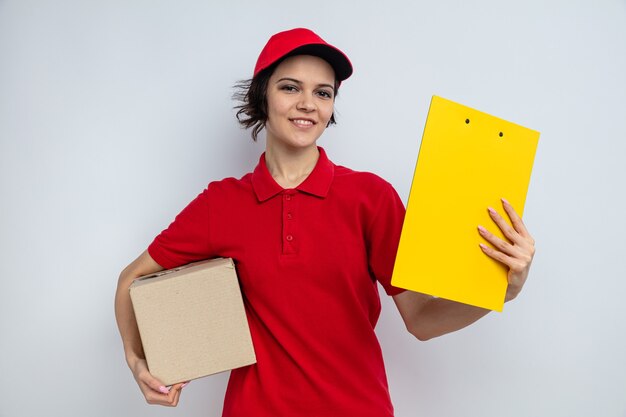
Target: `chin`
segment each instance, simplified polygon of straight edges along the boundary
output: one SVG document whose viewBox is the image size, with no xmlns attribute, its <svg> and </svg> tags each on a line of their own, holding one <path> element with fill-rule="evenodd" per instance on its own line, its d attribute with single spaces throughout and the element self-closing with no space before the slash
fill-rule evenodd
<svg viewBox="0 0 626 417">
<path fill-rule="evenodd" d="M 274 138 L 273 141 L 277 144 L 279 144 L 288 148 L 299 149 L 304 149 L 317 146 L 317 141 L 321 135 L 316 136 L 298 137 L 298 136 L 287 138 Z M 268 142 L 273 140 L 268 138 Z"/>
</svg>

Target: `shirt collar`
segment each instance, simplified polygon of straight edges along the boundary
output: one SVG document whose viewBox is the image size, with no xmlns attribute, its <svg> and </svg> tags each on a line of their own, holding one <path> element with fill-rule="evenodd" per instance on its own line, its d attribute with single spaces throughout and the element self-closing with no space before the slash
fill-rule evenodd
<svg viewBox="0 0 626 417">
<path fill-rule="evenodd" d="M 328 158 L 323 148 L 318 147 L 319 153 L 319 158 L 313 170 L 303 182 L 295 188 L 298 190 L 324 199 L 327 195 L 334 177 L 334 165 Z M 278 194 L 284 190 L 272 177 L 267 167 L 265 159 L 265 153 L 263 153 L 260 158 L 259 162 L 252 174 L 252 185 L 257 197 L 260 202 L 263 202 Z"/>
</svg>

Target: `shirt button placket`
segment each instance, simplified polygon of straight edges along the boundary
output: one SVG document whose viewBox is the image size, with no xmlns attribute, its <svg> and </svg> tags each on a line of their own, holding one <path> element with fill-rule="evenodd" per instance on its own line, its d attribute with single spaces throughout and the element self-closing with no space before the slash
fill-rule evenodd
<svg viewBox="0 0 626 417">
<path fill-rule="evenodd" d="M 294 214 L 295 206 L 295 200 L 296 194 L 292 192 L 286 192 L 283 197 L 282 229 L 283 231 L 283 254 L 292 254 L 297 253 L 296 249 L 295 236 Z"/>
</svg>

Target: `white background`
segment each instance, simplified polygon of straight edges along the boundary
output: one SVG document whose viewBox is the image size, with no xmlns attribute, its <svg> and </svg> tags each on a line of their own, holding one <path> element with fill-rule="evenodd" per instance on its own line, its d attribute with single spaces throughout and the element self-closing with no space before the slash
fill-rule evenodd
<svg viewBox="0 0 626 417">
<path fill-rule="evenodd" d="M 356 71 L 343 85 L 337 101 L 338 125 L 329 129 L 320 141 L 336 163 L 377 173 L 391 182 L 406 201 L 430 98 L 437 94 L 542 132 L 525 210 L 525 221 L 537 240 L 537 253 L 529 281 L 521 297 L 467 329 L 422 344 L 406 332 L 391 299 L 384 297 L 379 331 L 397 417 L 426 416 L 433 417 L 626 416 L 625 196 L 626 158 L 626 4 L 623 0 L 581 1 L 340 1 L 158 1 L 0 0 L 0 416 L 220 416 L 227 373 L 192 382 L 175 411 L 146 405 L 126 365 L 112 311 L 117 275 L 209 181 L 250 172 L 264 148 L 262 141 L 254 145 L 233 119 L 232 84 L 250 76 L 258 53 L 271 33 L 299 26 L 308 26 L 350 55 Z"/>
</svg>

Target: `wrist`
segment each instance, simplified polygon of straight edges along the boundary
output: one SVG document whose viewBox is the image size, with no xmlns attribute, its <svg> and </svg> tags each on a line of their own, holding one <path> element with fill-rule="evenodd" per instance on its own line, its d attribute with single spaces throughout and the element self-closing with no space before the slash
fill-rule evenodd
<svg viewBox="0 0 626 417">
<path fill-rule="evenodd" d="M 139 361 L 145 360 L 144 356 L 136 352 L 131 350 L 132 351 L 127 351 L 125 354 L 127 364 L 131 370 L 135 369 L 136 365 Z"/>
<path fill-rule="evenodd" d="M 522 289 L 517 288 L 513 288 L 509 283 L 509 285 L 506 292 L 505 298 L 505 302 L 511 301 L 515 299 L 519 294 L 521 290 Z"/>
</svg>

